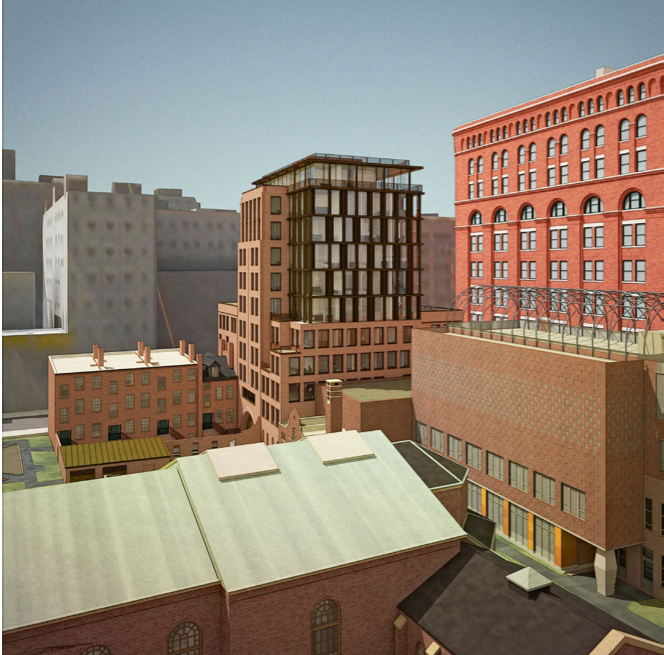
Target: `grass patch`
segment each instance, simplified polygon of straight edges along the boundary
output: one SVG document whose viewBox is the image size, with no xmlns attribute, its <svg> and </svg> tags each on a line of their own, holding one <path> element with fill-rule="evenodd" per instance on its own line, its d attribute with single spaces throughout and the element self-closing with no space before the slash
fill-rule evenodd
<svg viewBox="0 0 664 655">
<path fill-rule="evenodd" d="M 54 452 L 38 451 L 30 453 L 35 466 L 44 466 L 44 471 L 37 471 L 36 475 L 38 482 L 42 482 L 58 480 L 62 480 L 61 471 Z"/>
<path fill-rule="evenodd" d="M 3 493 L 7 492 L 11 492 L 25 489 L 25 482 L 18 482 L 4 483 L 2 485 L 2 491 Z"/>
<path fill-rule="evenodd" d="M 628 606 L 629 610 L 646 620 L 661 628 L 664 628 L 664 601 L 653 599 L 646 600 L 631 602 Z"/>
<path fill-rule="evenodd" d="M 35 448 L 52 447 L 52 444 L 48 435 L 36 435 L 38 436 L 14 437 L 3 437 L 2 440 L 5 443 L 12 443 L 27 440 L 29 443 L 31 448 Z"/>
<path fill-rule="evenodd" d="M 553 572 L 560 576 L 561 574 L 558 570 L 550 565 L 546 562 L 540 559 L 533 556 L 533 554 L 517 546 L 511 542 L 505 539 L 499 535 L 496 535 L 496 540 L 508 546 L 518 552 L 551 570 Z M 524 565 L 522 563 L 517 561 L 520 565 Z"/>
</svg>

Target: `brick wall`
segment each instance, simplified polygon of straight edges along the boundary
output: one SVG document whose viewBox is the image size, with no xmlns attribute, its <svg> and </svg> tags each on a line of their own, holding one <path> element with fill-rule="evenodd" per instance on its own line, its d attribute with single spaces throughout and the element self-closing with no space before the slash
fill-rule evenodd
<svg viewBox="0 0 664 655">
<path fill-rule="evenodd" d="M 467 482 L 464 482 L 463 485 L 435 492 L 434 494 L 441 503 L 450 513 L 455 520 L 462 526 L 464 522 L 467 511 Z"/>
<path fill-rule="evenodd" d="M 413 426 L 412 403 L 410 398 L 406 398 L 391 400 L 382 400 L 361 402 L 345 394 L 343 400 L 343 420 L 346 431 L 354 429 L 360 431 L 382 430 L 389 439 L 394 442 L 413 438 Z"/>
</svg>

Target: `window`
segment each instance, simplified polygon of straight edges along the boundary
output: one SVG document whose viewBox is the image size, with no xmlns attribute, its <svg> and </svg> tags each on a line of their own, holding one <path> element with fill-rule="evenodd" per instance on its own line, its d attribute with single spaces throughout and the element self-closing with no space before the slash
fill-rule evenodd
<svg viewBox="0 0 664 655">
<path fill-rule="evenodd" d="M 180 369 L 176 369 L 174 370 L 173 371 L 173 380 L 176 384 L 177 383 L 181 382 L 181 371 Z"/>
<path fill-rule="evenodd" d="M 483 252 L 483 236 L 482 232 L 477 234 L 471 234 L 471 252 Z"/>
<path fill-rule="evenodd" d="M 141 407 L 144 408 L 149 408 L 150 406 L 150 394 L 148 393 L 142 393 L 141 396 Z"/>
<path fill-rule="evenodd" d="M 626 118 L 620 122 L 619 131 L 619 140 L 622 142 L 629 140 L 629 122 Z"/>
<path fill-rule="evenodd" d="M 475 164 L 474 159 L 471 158 L 469 162 L 469 175 L 474 175 L 475 171 Z"/>
<path fill-rule="evenodd" d="M 587 158 L 581 161 L 581 181 L 590 180 L 590 162 Z"/>
<path fill-rule="evenodd" d="M 93 375 L 92 378 L 92 389 L 100 389 L 101 387 L 101 375 Z"/>
<path fill-rule="evenodd" d="M 529 149 L 529 161 L 531 162 L 535 162 L 536 160 L 536 145 L 535 143 L 531 143 Z"/>
<path fill-rule="evenodd" d="M 604 156 L 600 156 L 595 158 L 595 178 L 600 179 L 604 178 L 605 174 Z M 638 169 L 638 163 L 637 165 L 637 171 Z"/>
<path fill-rule="evenodd" d="M 356 346 L 357 344 L 357 329 L 355 328 L 351 328 L 347 329 L 347 345 L 350 346 Z"/>
<path fill-rule="evenodd" d="M 604 110 L 604 100 L 602 96 L 599 96 L 597 100 L 597 111 L 600 112 Z"/>
<path fill-rule="evenodd" d="M 271 250 L 271 265 L 281 265 L 281 248 L 277 247 L 272 247 Z"/>
<path fill-rule="evenodd" d="M 281 222 L 277 221 L 271 221 L 271 228 L 270 232 L 272 240 L 281 240 Z"/>
<path fill-rule="evenodd" d="M 173 392 L 173 405 L 177 405 L 181 404 L 182 400 L 182 392 L 179 390 Z M 133 395 L 132 397 L 132 403 L 133 401 Z"/>
<path fill-rule="evenodd" d="M 495 216 L 495 221 L 496 223 L 501 222 L 506 222 L 507 220 L 507 214 L 505 210 L 503 209 L 498 209 Z"/>
<path fill-rule="evenodd" d="M 63 423 L 67 423 L 69 419 L 69 412 L 68 408 L 64 407 L 66 408 L 60 408 L 60 422 Z"/>
<path fill-rule="evenodd" d="M 412 339 L 412 327 L 410 326 L 404 326 L 403 329 L 402 337 L 403 343 L 411 343 Z"/>
<path fill-rule="evenodd" d="M 475 212 L 471 217 L 471 225 L 481 225 L 482 223 L 482 217 L 481 213 L 477 212 Z"/>
<path fill-rule="evenodd" d="M 547 157 L 552 159 L 555 155 L 555 145 L 556 143 L 554 138 L 550 138 L 548 141 L 547 146 Z"/>
<path fill-rule="evenodd" d="M 549 477 L 543 475 L 537 472 L 534 472 L 534 496 L 543 501 L 555 506 L 555 480 Z"/>
<path fill-rule="evenodd" d="M 482 513 L 482 490 L 480 486 L 472 482 L 468 481 L 468 509 L 480 514 Z"/>
<path fill-rule="evenodd" d="M 547 182 L 548 186 L 552 186 L 555 185 L 555 172 L 556 174 L 555 166 L 550 166 L 547 170 Z"/>
<path fill-rule="evenodd" d="M 362 353 L 360 357 L 360 371 L 367 371 L 371 370 L 371 353 Z"/>
<path fill-rule="evenodd" d="M 637 149 L 636 154 L 636 172 L 642 172 L 647 170 L 646 155 L 647 152 L 645 147 Z"/>
<path fill-rule="evenodd" d="M 528 469 L 525 467 L 515 462 L 509 461 L 509 484 L 522 491 L 528 492 Z"/>
<path fill-rule="evenodd" d="M 529 170 L 529 189 L 535 189 L 536 187 L 536 172 L 535 170 L 531 170 L 530 172 Z"/>
<path fill-rule="evenodd" d="M 164 398 L 160 398 L 162 399 L 158 399 L 158 412 L 162 413 L 166 412 L 166 399 Z M 209 406 L 209 405 L 210 404 L 206 405 Z"/>
<path fill-rule="evenodd" d="M 551 116 L 550 112 L 547 112 L 546 115 L 545 120 L 546 126 L 551 126 L 552 123 Z"/>
<path fill-rule="evenodd" d="M 315 655 L 338 655 L 339 651 L 339 641 L 340 613 L 338 604 L 333 600 L 328 599 L 323 601 L 317 605 L 313 612 L 311 621 L 312 625 L 312 630 L 311 634 L 312 644 L 311 652 Z"/>
<path fill-rule="evenodd" d="M 466 443 L 466 464 L 481 471 L 481 462 L 482 458 L 481 453 L 481 448 L 473 445 L 474 444 Z"/>
<path fill-rule="evenodd" d="M 85 649 L 80 655 L 112 655 L 111 651 L 106 647 L 102 645 L 94 645 L 96 646 L 91 646 Z"/>
<path fill-rule="evenodd" d="M 584 248 L 599 248 L 603 247 L 603 226 L 584 226 Z"/>
<path fill-rule="evenodd" d="M 357 371 L 357 355 L 354 353 L 349 353 L 346 357 L 346 368 L 347 372 L 353 372 Z"/>
<path fill-rule="evenodd" d="M 585 150 L 589 149 L 590 145 L 590 133 L 588 129 L 584 129 L 581 134 L 581 150 Z"/>
<path fill-rule="evenodd" d="M 141 375 L 141 383 L 142 385 L 146 385 L 150 384 L 150 372 L 148 371 L 143 371 Z"/>
<path fill-rule="evenodd" d="M 524 191 L 525 189 L 525 172 L 519 172 L 517 177 L 518 183 L 518 191 Z"/>
<path fill-rule="evenodd" d="M 502 167 L 504 168 L 508 167 L 508 154 L 507 150 L 504 150 L 502 153 Z"/>
<path fill-rule="evenodd" d="M 505 175 L 502 178 L 502 193 L 504 194 L 508 193 L 508 177 L 509 176 Z"/>
<path fill-rule="evenodd" d="M 93 438 L 97 438 L 101 437 L 101 423 L 93 423 L 92 426 L 92 436 Z"/>
<path fill-rule="evenodd" d="M 518 150 L 518 165 L 525 164 L 525 148 L 524 146 L 520 146 Z"/>
<path fill-rule="evenodd" d="M 584 209 L 584 213 L 600 213 L 604 211 L 603 206 L 601 199 L 595 196 L 588 199 L 585 204 Z"/>
<path fill-rule="evenodd" d="M 271 281 L 271 291 L 281 291 L 281 273 L 271 273 L 270 277 Z"/>
<path fill-rule="evenodd" d="M 134 419 L 127 419 L 125 423 L 125 432 L 128 434 L 133 434 L 135 431 L 135 423 Z"/>
<path fill-rule="evenodd" d="M 487 474 L 499 480 L 504 481 L 504 458 L 493 453 L 487 451 Z"/>
<path fill-rule="evenodd" d="M 202 655 L 202 647 L 201 630 L 194 622 L 185 622 L 178 625 L 170 634 L 168 640 L 168 655 Z M 196 443 L 196 451 L 199 447 Z M 179 455 L 179 446 L 178 451 L 176 456 Z"/>
<path fill-rule="evenodd" d="M 112 418 L 117 418 L 118 414 L 118 403 L 110 403 L 109 406 L 109 417 Z"/>
<path fill-rule="evenodd" d="M 474 194 L 474 182 L 470 182 L 468 186 L 468 198 L 470 199 L 474 199 L 475 195 Z"/>
<path fill-rule="evenodd" d="M 562 201 L 558 201 L 552 206 L 551 213 L 551 217 L 562 217 L 567 215 L 567 210 L 565 205 Z"/>
<path fill-rule="evenodd" d="M 60 385 L 60 398 L 63 399 L 69 398 L 69 385 Z"/>
<path fill-rule="evenodd" d="M 591 115 L 594 113 L 594 103 L 592 99 L 591 99 L 589 100 L 588 101 L 588 114 Z"/>
<path fill-rule="evenodd" d="M 427 444 L 427 425 L 421 422 L 415 421 L 415 440 L 417 443 L 421 443 L 425 445 Z"/>
<path fill-rule="evenodd" d="M 289 376 L 296 376 L 300 375 L 300 357 L 289 357 Z"/>
<path fill-rule="evenodd" d="M 560 167 L 560 184 L 567 184 L 568 182 L 568 165 L 566 164 L 561 164 Z"/>
<path fill-rule="evenodd" d="M 187 418 L 188 416 L 187 425 L 189 427 L 194 427 L 196 424 L 196 413 L 191 412 L 193 413 L 188 413 Z"/>
<path fill-rule="evenodd" d="M 76 376 L 75 379 L 75 390 L 78 391 L 84 390 L 84 384 L 85 378 L 82 376 Z"/>
<path fill-rule="evenodd" d="M 195 381 L 196 379 L 196 369 L 194 368 L 189 368 L 187 372 L 188 373 L 187 377 L 188 381 Z"/>
<path fill-rule="evenodd" d="M 498 153 L 493 153 L 492 158 L 492 170 L 497 170 L 498 168 Z"/>
<path fill-rule="evenodd" d="M 281 214 L 281 197 L 277 196 L 273 196 L 270 198 L 271 214 L 276 215 Z"/>
<path fill-rule="evenodd" d="M 522 230 L 520 234 L 521 241 L 520 248 L 522 250 L 536 250 L 536 230 Z"/>
<path fill-rule="evenodd" d="M 78 414 L 82 414 L 84 413 L 84 409 L 85 401 L 82 399 L 77 399 L 75 402 L 75 413 Z"/>
<path fill-rule="evenodd" d="M 596 136 L 596 140 L 595 144 L 597 148 L 602 147 L 604 146 L 605 132 L 605 128 L 601 125 L 597 127 L 595 135 Z"/>
<path fill-rule="evenodd" d="M 645 201 L 643 196 L 638 192 L 630 192 L 626 197 L 623 202 L 623 210 L 627 210 L 640 209 L 645 208 Z"/>
<path fill-rule="evenodd" d="M 310 401 L 315 399 L 315 384 L 312 382 L 308 382 L 303 384 L 304 388 L 303 390 L 304 394 L 303 399 L 305 401 Z"/>
<path fill-rule="evenodd" d="M 462 443 L 461 439 L 460 439 L 448 434 L 447 439 L 447 452 L 450 457 L 460 461 L 462 460 Z"/>
<path fill-rule="evenodd" d="M 233 409 L 227 409 L 226 412 L 226 422 L 232 423 L 234 419 L 234 414 Z"/>
<path fill-rule="evenodd" d="M 440 452 L 444 452 L 444 434 L 443 432 L 432 427 L 430 430 L 431 443 L 431 447 Z"/>
<path fill-rule="evenodd" d="M 625 223 L 622 227 L 622 234 L 623 232 L 622 243 L 623 247 L 638 247 L 645 246 L 645 223 Z"/>
<path fill-rule="evenodd" d="M 498 193 L 498 179 L 499 178 L 496 177 L 492 178 L 492 195 L 497 195 Z"/>
<path fill-rule="evenodd" d="M 634 89 L 631 85 L 628 89 L 628 102 L 631 103 L 635 101 L 635 94 Z"/>
<path fill-rule="evenodd" d="M 118 382 L 116 381 L 110 381 L 109 384 L 109 393 L 113 395 L 118 394 Z"/>
<path fill-rule="evenodd" d="M 585 505 L 585 493 L 563 483 L 562 486 L 562 510 L 585 521 L 586 508 Z"/>
<path fill-rule="evenodd" d="M 98 397 L 92 399 L 92 412 L 101 412 L 101 399 L 102 398 Z"/>
<path fill-rule="evenodd" d="M 494 234 L 494 251 L 508 251 L 508 232 L 499 232 Z"/>
<path fill-rule="evenodd" d="M 568 153 L 568 136 L 566 135 L 562 135 L 560 141 L 560 154 L 561 156 L 569 154 Z"/>
<path fill-rule="evenodd" d="M 568 270 L 568 261 L 550 261 L 550 280 L 567 280 Z"/>
<path fill-rule="evenodd" d="M 290 383 L 289 386 L 289 402 L 299 402 L 300 398 L 300 384 L 296 383 Z"/>
<path fill-rule="evenodd" d="M 318 358 L 318 374 L 325 374 L 329 373 L 329 355 L 320 355 Z"/>
<path fill-rule="evenodd" d="M 644 511 L 644 525 L 645 529 L 652 531 L 653 527 L 653 501 L 649 498 L 645 498 Z"/>
<path fill-rule="evenodd" d="M 620 174 L 627 174 L 630 172 L 629 165 L 629 152 L 621 152 L 619 161 L 620 163 Z"/>
<path fill-rule="evenodd" d="M 142 418 L 141 421 L 141 432 L 148 432 L 150 429 L 150 419 L 148 418 Z"/>
<path fill-rule="evenodd" d="M 550 230 L 550 249 L 567 249 L 567 228 L 558 228 Z"/>
<path fill-rule="evenodd" d="M 521 220 L 530 220 L 535 219 L 535 213 L 534 209 L 531 205 L 527 205 L 522 209 L 521 214 Z"/>
</svg>

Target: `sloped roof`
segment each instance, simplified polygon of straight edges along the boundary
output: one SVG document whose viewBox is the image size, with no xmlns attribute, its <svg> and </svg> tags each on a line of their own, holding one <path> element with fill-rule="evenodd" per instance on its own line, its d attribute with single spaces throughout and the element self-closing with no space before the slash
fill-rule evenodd
<svg viewBox="0 0 664 655">
<path fill-rule="evenodd" d="M 234 592 L 460 537 L 465 533 L 380 430 L 360 434 L 376 456 L 324 464 L 306 439 L 267 447 L 280 470 L 275 473 L 220 482 L 207 456 L 183 458 L 178 462 L 226 590 Z"/>
<path fill-rule="evenodd" d="M 218 579 L 183 486 L 177 466 L 165 470 L 31 489 L 3 495 L 3 631 L 15 629 L 213 583 Z"/>
<path fill-rule="evenodd" d="M 444 456 L 413 441 L 408 440 L 394 443 L 396 449 L 431 490 L 462 484 L 467 477 L 468 469 L 462 465 L 449 459 Z"/>
<path fill-rule="evenodd" d="M 92 466 L 101 464 L 133 461 L 157 458 L 170 457 L 170 453 L 166 447 L 161 436 L 80 444 L 75 444 L 60 447 L 65 468 L 72 468 L 84 466 Z"/>
</svg>

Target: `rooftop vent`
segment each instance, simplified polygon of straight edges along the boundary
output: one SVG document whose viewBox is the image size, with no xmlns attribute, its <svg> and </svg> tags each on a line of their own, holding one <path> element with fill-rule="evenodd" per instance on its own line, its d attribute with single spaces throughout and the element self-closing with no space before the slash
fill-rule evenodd
<svg viewBox="0 0 664 655">
<path fill-rule="evenodd" d="M 526 567 L 506 576 L 511 587 L 523 595 L 530 599 L 536 597 L 538 591 L 548 588 L 551 584 L 550 580 L 532 568 Z"/>
<path fill-rule="evenodd" d="M 618 69 L 607 67 L 601 67 L 596 69 L 596 72 L 595 77 L 598 78 L 612 72 L 616 71 Z"/>
<path fill-rule="evenodd" d="M 206 452 L 211 461 L 219 480 L 223 481 L 277 472 L 280 470 L 264 442 L 244 445 L 239 447 L 208 450 Z"/>
<path fill-rule="evenodd" d="M 344 461 L 375 457 L 375 454 L 359 433 L 355 430 L 311 436 L 306 439 L 324 464 L 331 464 Z"/>
</svg>

